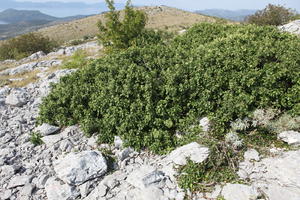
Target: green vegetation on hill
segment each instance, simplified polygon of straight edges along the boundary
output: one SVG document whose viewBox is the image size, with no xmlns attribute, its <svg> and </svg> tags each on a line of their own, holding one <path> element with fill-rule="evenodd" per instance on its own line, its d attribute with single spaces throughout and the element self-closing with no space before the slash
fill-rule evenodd
<svg viewBox="0 0 300 200">
<path fill-rule="evenodd" d="M 242 119 L 258 108 L 274 108 L 296 115 L 300 114 L 300 41 L 298 37 L 278 31 L 275 27 L 248 25 L 244 26 L 232 25 L 210 24 L 205 23 L 194 26 L 186 34 L 179 36 L 168 42 L 156 42 L 146 45 L 144 40 L 138 45 L 117 53 L 113 53 L 90 63 L 89 65 L 66 77 L 62 78 L 60 83 L 54 85 L 51 94 L 44 99 L 40 109 L 39 121 L 63 126 L 79 123 L 84 131 L 88 134 L 98 133 L 100 142 L 112 142 L 115 135 L 121 136 L 127 144 L 137 149 L 147 148 L 155 152 L 165 152 L 183 143 L 175 135 L 179 132 L 185 133 L 190 138 L 189 129 L 198 123 L 199 117 L 208 116 L 214 123 L 212 134 L 215 138 L 222 139 L 225 133 L 229 132 L 231 122 L 238 118 Z"/>
<path fill-rule="evenodd" d="M 0 48 L 0 60 L 11 59 L 20 59 L 28 56 L 39 51 L 43 51 L 44 53 L 48 53 L 52 51 L 57 45 L 56 41 L 51 40 L 47 37 L 42 36 L 41 34 L 35 33 L 28 33 L 8 40 L 1 43 Z"/>
<path fill-rule="evenodd" d="M 110 11 L 105 14 L 106 21 L 105 26 L 100 20 L 98 25 L 100 32 L 98 35 L 99 41 L 107 48 L 121 49 L 128 48 L 135 39 L 144 31 L 146 23 L 146 17 L 145 13 L 139 10 L 134 10 L 129 1 L 128 0 L 124 10 L 124 18 L 121 22 L 120 17 L 120 11 L 116 11 L 116 9 L 113 4 L 113 0 L 106 0 L 106 2 Z"/>
<path fill-rule="evenodd" d="M 297 16 L 296 12 L 291 9 L 285 7 L 280 5 L 275 5 L 269 4 L 262 10 L 258 10 L 255 14 L 251 15 L 246 18 L 246 22 L 251 24 L 262 25 L 272 25 L 277 26 L 285 24 L 294 19 L 298 17 Z"/>
</svg>

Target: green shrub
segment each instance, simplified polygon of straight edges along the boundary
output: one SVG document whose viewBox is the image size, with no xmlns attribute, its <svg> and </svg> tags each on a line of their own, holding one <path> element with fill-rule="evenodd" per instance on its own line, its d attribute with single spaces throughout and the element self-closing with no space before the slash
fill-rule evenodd
<svg viewBox="0 0 300 200">
<path fill-rule="evenodd" d="M 57 45 L 57 43 L 51 40 L 47 37 L 42 36 L 41 34 L 35 33 L 28 33 L 8 40 L 4 42 L 1 44 L 0 49 L 0 60 L 11 59 L 20 59 L 28 56 L 34 53 L 39 51 L 43 51 L 44 53 L 48 53 L 52 51 Z"/>
<path fill-rule="evenodd" d="M 223 138 L 225 133 L 229 131 L 231 122 L 238 118 L 242 119 L 247 116 L 257 108 L 272 108 L 288 112 L 295 115 L 300 115 L 300 43 L 298 37 L 285 33 L 281 33 L 274 27 L 259 27 L 252 25 L 245 26 L 213 24 L 201 24 L 192 28 L 185 34 L 168 43 L 150 45 L 143 47 L 132 47 L 127 50 L 106 56 L 91 63 L 86 67 L 69 76 L 63 78 L 59 84 L 54 85 L 51 94 L 43 100 L 40 111 L 40 121 L 54 124 L 65 125 L 80 123 L 83 129 L 88 134 L 98 132 L 100 142 L 112 142 L 115 135 L 120 135 L 131 146 L 137 149 L 147 148 L 156 152 L 164 152 L 170 150 L 180 143 L 175 135 L 177 131 L 188 132 L 187 128 L 198 123 L 198 119 L 203 116 L 209 116 L 214 123 L 213 136 L 219 138 Z"/>
<path fill-rule="evenodd" d="M 290 20 L 294 19 L 294 18 L 296 15 L 295 11 L 280 5 L 276 5 L 268 4 L 265 9 L 257 11 L 255 14 L 251 15 L 246 18 L 246 22 L 253 24 L 262 25 L 272 25 L 277 26 L 282 25 L 289 22 Z"/>
<path fill-rule="evenodd" d="M 41 133 L 33 132 L 30 137 L 30 142 L 34 145 L 36 146 L 41 145 L 44 143 L 41 138 L 43 137 L 39 134 Z"/>
<path fill-rule="evenodd" d="M 126 49 L 131 45 L 132 41 L 136 39 L 143 31 L 145 27 L 146 23 L 146 16 L 143 12 L 138 10 L 134 10 L 131 5 L 131 1 L 129 0 L 127 1 L 124 12 L 125 12 L 123 20 L 121 22 L 120 12 L 115 9 L 113 0 L 106 0 L 107 5 L 110 11 L 104 14 L 106 19 L 105 25 L 99 20 L 98 27 L 101 33 L 98 36 L 99 40 L 106 48 L 110 49 Z"/>
<path fill-rule="evenodd" d="M 83 40 L 79 39 L 77 39 L 69 41 L 70 46 L 71 45 L 75 45 L 73 46 L 78 45 L 85 43 L 86 42 L 82 39 Z"/>
<path fill-rule="evenodd" d="M 213 186 L 219 183 L 229 183 L 237 180 L 238 176 L 237 177 L 236 170 L 238 169 L 239 159 L 243 154 L 243 152 L 235 150 L 229 145 L 223 142 L 210 141 L 211 145 L 209 158 L 203 162 L 198 164 L 191 161 L 188 161 L 187 165 L 184 166 L 179 169 L 179 183 L 180 187 L 184 189 L 188 189 L 192 192 L 196 191 L 207 192 L 212 192 Z"/>
</svg>

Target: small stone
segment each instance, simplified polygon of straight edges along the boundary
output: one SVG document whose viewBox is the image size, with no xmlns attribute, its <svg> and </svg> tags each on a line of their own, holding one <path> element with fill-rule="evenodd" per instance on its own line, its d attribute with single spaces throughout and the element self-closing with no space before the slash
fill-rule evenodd
<svg viewBox="0 0 300 200">
<path fill-rule="evenodd" d="M 38 126 L 35 130 L 35 131 L 40 133 L 43 136 L 45 136 L 53 134 L 57 132 L 60 128 L 55 126 L 49 125 L 51 124 L 43 123 L 42 125 Z"/>
<path fill-rule="evenodd" d="M 39 176 L 38 179 L 36 186 L 41 189 L 45 188 L 45 185 L 47 181 L 50 177 L 48 174 L 43 174 Z"/>
<path fill-rule="evenodd" d="M 134 152 L 134 150 L 133 149 L 129 147 L 130 148 L 126 148 L 119 153 L 118 156 L 119 160 L 122 161 L 129 157 L 130 154 Z"/>
<path fill-rule="evenodd" d="M 245 200 L 258 199 L 256 198 L 260 195 L 259 194 L 256 189 L 252 187 L 247 185 L 237 184 L 226 184 L 223 188 L 222 192 L 222 196 L 227 200 Z"/>
<path fill-rule="evenodd" d="M 61 151 L 65 152 L 67 152 L 65 151 L 70 152 L 73 146 L 73 143 L 68 139 L 64 140 L 60 142 L 60 147 Z"/>
<path fill-rule="evenodd" d="M 285 131 L 281 133 L 278 136 L 278 138 L 289 144 L 289 145 L 300 146 L 300 133 L 295 131 Z"/>
<path fill-rule="evenodd" d="M 248 150 L 244 153 L 244 157 L 245 161 L 250 161 L 255 160 L 253 161 L 258 161 L 260 160 L 259 153 L 254 149 L 250 149 Z"/>
<path fill-rule="evenodd" d="M 97 200 L 95 199 L 99 200 L 97 199 L 101 200 L 105 200 L 106 198 L 103 197 L 106 196 L 108 190 L 107 186 L 104 185 L 100 183 L 85 199 L 86 200 Z"/>
<path fill-rule="evenodd" d="M 184 200 L 185 197 L 185 193 L 183 192 L 179 192 L 176 196 L 175 200 Z"/>
<path fill-rule="evenodd" d="M 163 200 L 165 199 L 164 194 L 162 190 L 156 187 L 151 186 L 151 187 L 146 188 L 141 190 L 140 192 L 140 196 L 142 200 Z"/>
<path fill-rule="evenodd" d="M 208 132 L 210 130 L 211 124 L 210 119 L 209 121 L 208 117 L 203 117 L 205 118 L 200 119 L 199 124 L 202 128 L 202 129 L 204 132 Z"/>
<path fill-rule="evenodd" d="M 23 90 L 19 89 L 15 89 L 6 97 L 5 102 L 8 105 L 19 107 L 20 107 L 27 103 L 26 94 L 27 93 Z"/>
<path fill-rule="evenodd" d="M 11 179 L 9 183 L 8 188 L 9 189 L 21 186 L 23 186 L 27 183 L 30 183 L 33 177 L 31 176 L 24 175 L 20 176 L 16 176 Z"/>
<path fill-rule="evenodd" d="M 95 148 L 97 147 L 97 138 L 95 137 L 90 137 L 88 140 L 87 145 L 92 147 Z"/>
<path fill-rule="evenodd" d="M 87 196 L 90 192 L 90 184 L 91 186 L 90 182 L 87 182 L 79 186 L 79 190 L 80 190 L 81 197 L 87 197 Z"/>
<path fill-rule="evenodd" d="M 159 171 L 158 171 L 152 166 L 148 165 L 145 165 L 141 166 L 137 169 L 131 172 L 128 176 L 126 180 L 128 183 L 136 187 L 141 189 L 146 188 L 152 185 L 158 184 L 163 181 L 165 181 L 166 178 L 163 172 Z"/>
<path fill-rule="evenodd" d="M 110 189 L 112 189 L 119 185 L 120 183 L 120 177 L 123 177 L 121 176 L 125 174 L 121 174 L 117 172 L 111 175 L 106 176 L 103 180 L 102 183 Z M 118 178 L 119 180 L 117 180 Z"/>
<path fill-rule="evenodd" d="M 166 177 L 164 173 L 160 171 L 154 171 L 152 172 L 144 177 L 145 178 L 142 178 L 143 183 L 145 187 L 149 187 L 151 185 L 156 184 L 162 181 L 165 181 Z"/>
<path fill-rule="evenodd" d="M 59 181 L 52 177 L 48 179 L 46 183 L 45 188 L 48 200 L 69 200 L 76 199 L 80 194 L 78 190 L 76 190 L 76 188 L 67 184 L 63 184 Z"/>
<path fill-rule="evenodd" d="M 42 137 L 42 140 L 48 148 L 51 147 L 63 139 L 63 136 L 60 134 L 56 134 L 58 135 L 50 135 Z"/>
<path fill-rule="evenodd" d="M 12 195 L 13 195 L 12 190 L 6 190 L 1 194 L 1 198 L 3 198 L 5 200 L 11 199 Z"/>
<path fill-rule="evenodd" d="M 123 143 L 122 139 L 118 136 L 115 136 L 114 139 L 114 144 L 115 148 L 120 149 L 123 147 Z"/>
<path fill-rule="evenodd" d="M 31 196 L 33 191 L 35 188 L 35 186 L 31 184 L 26 184 L 22 189 L 20 193 L 21 196 L 24 197 L 29 197 Z"/>
<path fill-rule="evenodd" d="M 169 161 L 173 162 L 174 164 L 181 165 L 186 165 L 187 161 L 187 159 L 191 159 L 192 161 L 196 163 L 200 163 L 202 162 L 208 157 L 209 153 L 209 149 L 195 142 L 188 144 L 178 148 L 174 150 L 168 155 L 166 159 Z"/>
</svg>

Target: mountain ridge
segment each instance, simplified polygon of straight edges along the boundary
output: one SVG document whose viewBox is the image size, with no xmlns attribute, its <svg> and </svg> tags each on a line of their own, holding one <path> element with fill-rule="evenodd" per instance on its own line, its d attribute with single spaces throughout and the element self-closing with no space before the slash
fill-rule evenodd
<svg viewBox="0 0 300 200">
<path fill-rule="evenodd" d="M 1 12 L 0 13 L 0 40 L 6 39 L 25 33 L 32 31 L 34 31 L 41 28 L 53 25 L 70 21 L 87 17 L 89 15 L 82 15 L 72 16 L 60 18 L 45 14 L 37 10 L 23 10 L 11 9 L 7 9 Z"/>
<path fill-rule="evenodd" d="M 258 10 L 244 9 L 235 10 L 217 9 L 207 9 L 203 10 L 198 10 L 194 12 L 210 16 L 218 17 L 234 21 L 239 21 L 239 22 L 244 20 L 245 18 L 246 17 L 255 13 Z"/>
<path fill-rule="evenodd" d="M 106 2 L 102 1 L 103 2 L 89 4 L 81 2 L 61 2 L 57 1 L 45 2 L 32 2 L 28 1 L 24 2 L 25 1 L 5 0 L 1 0 L 0 9 L 0 11 L 2 11 L 10 8 L 26 10 L 38 10 L 49 15 L 51 15 L 57 17 L 63 17 L 77 15 L 88 15 L 100 13 L 107 10 Z M 124 7 L 124 4 L 120 3 L 116 3 L 115 5 L 117 9 L 120 9 Z"/>
</svg>

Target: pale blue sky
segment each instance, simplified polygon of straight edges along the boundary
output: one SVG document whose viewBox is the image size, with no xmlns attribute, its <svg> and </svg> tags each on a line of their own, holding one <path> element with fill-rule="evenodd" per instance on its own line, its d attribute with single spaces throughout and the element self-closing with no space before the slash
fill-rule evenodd
<svg viewBox="0 0 300 200">
<path fill-rule="evenodd" d="M 166 5 L 170 6 L 184 9 L 189 10 L 194 10 L 211 9 L 215 8 L 222 9 L 228 9 L 232 10 L 241 9 L 261 9 L 265 7 L 268 3 L 283 5 L 287 7 L 295 9 L 300 12 L 300 0 L 132 0 L 134 5 Z M 48 1 L 73 2 L 96 3 L 104 0 L 17 0 L 20 1 L 45 2 Z M 123 0 L 115 0 L 115 2 L 121 2 L 123 3 L 127 1 Z"/>
</svg>

